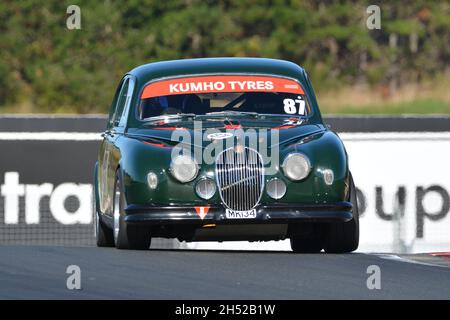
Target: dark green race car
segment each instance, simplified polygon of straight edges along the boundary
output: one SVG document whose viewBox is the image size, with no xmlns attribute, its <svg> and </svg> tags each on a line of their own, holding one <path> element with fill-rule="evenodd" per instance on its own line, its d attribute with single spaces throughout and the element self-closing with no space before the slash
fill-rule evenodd
<svg viewBox="0 0 450 320">
<path fill-rule="evenodd" d="M 253 58 L 210 58 L 172 61 L 152 63 L 135 68 L 124 76 L 115 95 L 95 168 L 94 195 L 97 244 L 101 246 L 115 246 L 122 249 L 148 249 L 152 237 L 177 238 L 181 241 L 262 241 L 290 239 L 293 252 L 349 252 L 358 248 L 359 234 L 358 212 L 355 187 L 348 166 L 347 154 L 339 137 L 324 125 L 311 84 L 304 70 L 297 65 L 287 61 Z"/>
</svg>

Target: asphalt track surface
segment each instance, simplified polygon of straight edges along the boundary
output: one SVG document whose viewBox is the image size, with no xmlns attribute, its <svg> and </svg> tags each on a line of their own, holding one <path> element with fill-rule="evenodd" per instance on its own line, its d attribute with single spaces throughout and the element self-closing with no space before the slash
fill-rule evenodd
<svg viewBox="0 0 450 320">
<path fill-rule="evenodd" d="M 450 299 L 450 267 L 429 265 L 385 259 L 375 255 L 356 253 L 339 255 L 325 254 L 294 254 L 289 252 L 161 250 L 135 251 L 125 251 L 112 248 L 32 246 L 0 246 L 0 299 L 265 299 L 269 300 L 282 299 Z M 66 268 L 70 265 L 78 265 L 81 269 L 81 290 L 68 290 L 66 286 Z M 381 290 L 368 290 L 366 283 L 368 276 L 367 267 L 371 265 L 378 265 L 381 271 Z"/>
</svg>

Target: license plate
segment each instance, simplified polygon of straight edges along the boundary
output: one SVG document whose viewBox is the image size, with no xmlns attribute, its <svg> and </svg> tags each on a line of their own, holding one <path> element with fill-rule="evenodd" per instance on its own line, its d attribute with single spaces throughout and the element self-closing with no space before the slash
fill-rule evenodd
<svg viewBox="0 0 450 320">
<path fill-rule="evenodd" d="M 226 218 L 229 219 L 249 219 L 256 218 L 256 209 L 254 209 L 247 211 L 237 211 L 229 209 L 226 209 Z"/>
</svg>

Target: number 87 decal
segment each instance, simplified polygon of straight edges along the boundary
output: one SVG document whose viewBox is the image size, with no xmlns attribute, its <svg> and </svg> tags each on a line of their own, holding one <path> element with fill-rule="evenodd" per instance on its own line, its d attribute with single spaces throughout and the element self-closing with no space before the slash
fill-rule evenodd
<svg viewBox="0 0 450 320">
<path fill-rule="evenodd" d="M 298 104 L 298 114 L 301 115 L 305 115 L 305 101 L 300 97 L 302 96 L 298 96 L 296 100 L 288 98 L 287 98 L 283 100 L 284 108 L 285 113 L 290 114 L 297 114 L 297 109 L 296 105 Z"/>
</svg>

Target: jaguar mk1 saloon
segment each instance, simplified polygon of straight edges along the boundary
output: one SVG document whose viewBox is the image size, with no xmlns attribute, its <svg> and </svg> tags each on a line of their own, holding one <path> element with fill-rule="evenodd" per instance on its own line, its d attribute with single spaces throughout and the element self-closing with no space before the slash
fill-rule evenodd
<svg viewBox="0 0 450 320">
<path fill-rule="evenodd" d="M 265 241 L 290 239 L 292 250 L 299 253 L 313 252 L 341 253 L 354 251 L 358 247 L 359 235 L 358 210 L 355 187 L 348 165 L 348 157 L 341 139 L 323 123 L 314 92 L 304 68 L 287 61 L 257 58 L 207 58 L 157 62 L 140 66 L 127 73 L 120 82 L 114 97 L 94 173 L 94 205 L 97 245 L 101 247 L 114 246 L 120 249 L 149 249 L 152 237 L 177 238 L 181 241 Z"/>
</svg>

